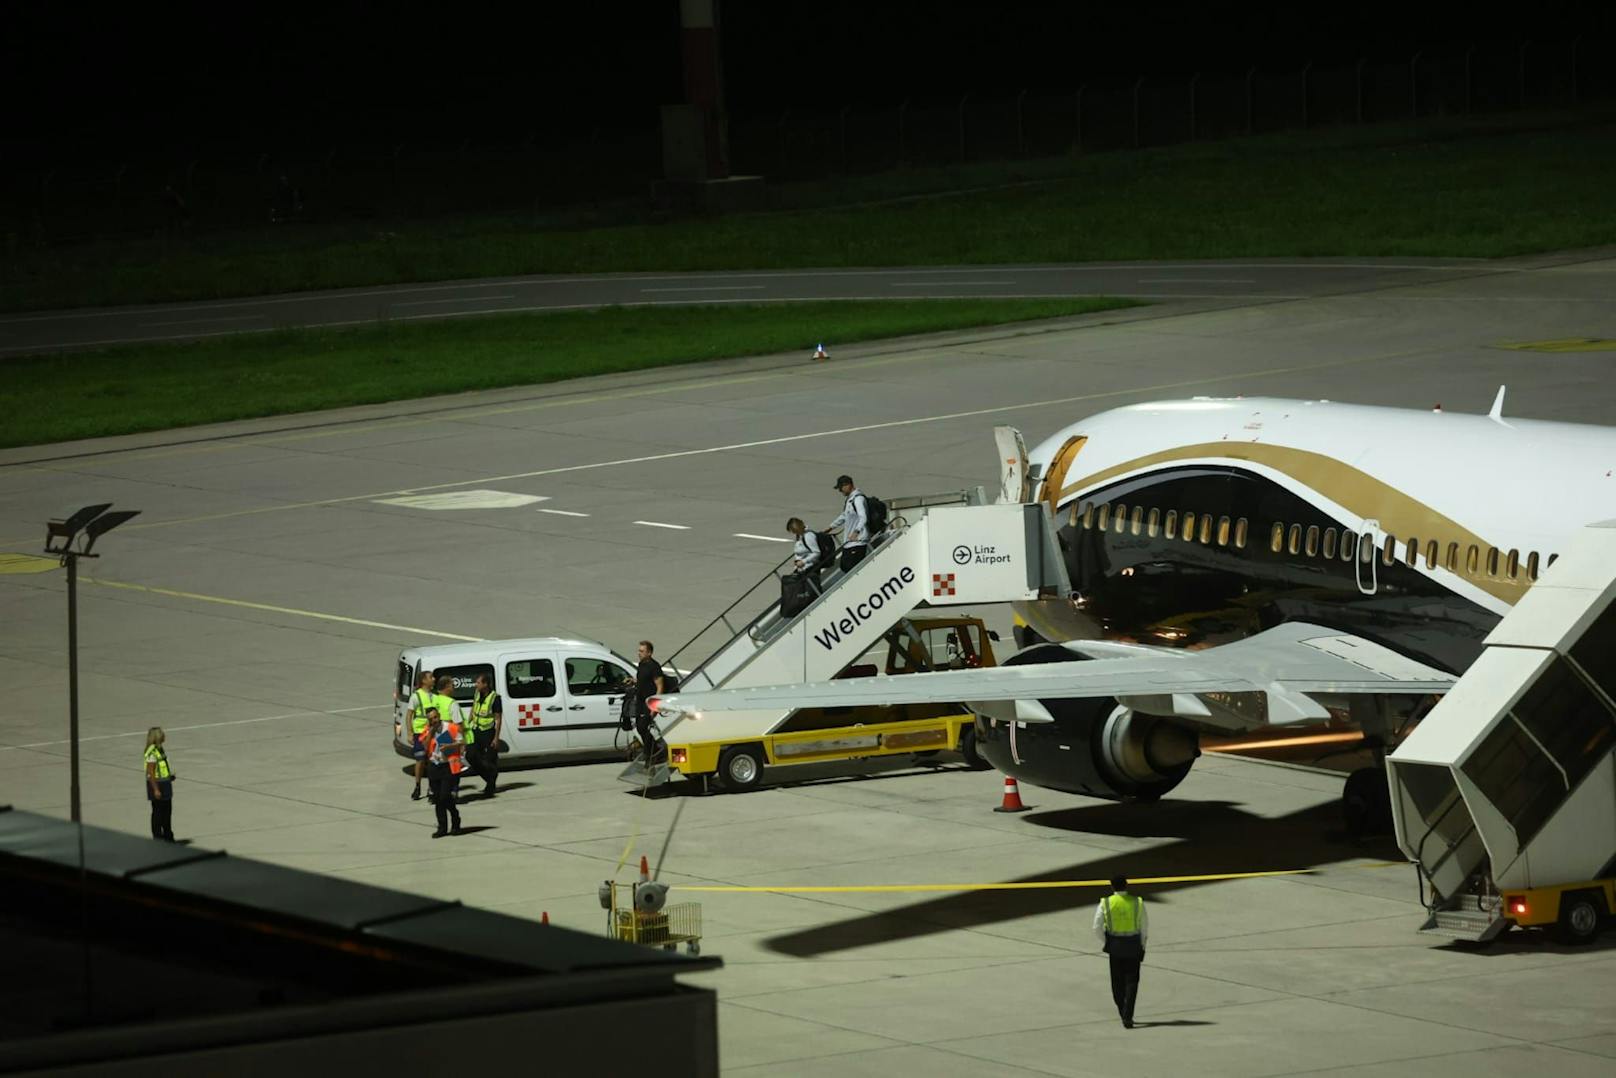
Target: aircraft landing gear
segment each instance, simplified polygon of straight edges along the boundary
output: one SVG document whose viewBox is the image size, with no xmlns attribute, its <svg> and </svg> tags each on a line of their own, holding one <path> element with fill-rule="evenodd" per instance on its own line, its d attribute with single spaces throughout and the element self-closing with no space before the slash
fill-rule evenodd
<svg viewBox="0 0 1616 1078">
<path fill-rule="evenodd" d="M 1348 775 L 1341 801 L 1344 822 L 1349 836 L 1355 839 L 1386 835 L 1392 832 L 1392 817 L 1389 786 L 1383 761 L 1379 766 L 1359 769 Z"/>
</svg>

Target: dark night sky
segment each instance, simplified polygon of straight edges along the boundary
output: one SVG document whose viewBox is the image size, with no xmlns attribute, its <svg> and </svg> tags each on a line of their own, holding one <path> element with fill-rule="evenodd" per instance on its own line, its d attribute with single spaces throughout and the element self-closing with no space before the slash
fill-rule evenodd
<svg viewBox="0 0 1616 1078">
<path fill-rule="evenodd" d="M 8 6 L 0 36 L 0 84 L 11 107 L 4 140 L 14 157 L 108 144 L 190 148 L 268 138 L 309 144 L 413 138 L 498 140 L 516 131 L 655 126 L 657 105 L 677 100 L 681 91 L 677 0 L 599 0 L 594 3 L 538 3 L 520 10 L 462 3 L 416 9 L 330 4 L 323 9 L 127 4 L 96 10 L 81 5 L 34 3 Z M 726 82 L 731 113 L 761 115 L 787 108 L 1025 88 L 1067 88 L 1111 75 L 1237 71 L 1250 64 L 1295 67 L 1304 59 L 1396 54 L 1469 40 L 1568 39 L 1612 34 L 1614 3 L 1534 4 L 1529 18 L 1454 21 L 1354 7 L 1343 11 L 1304 3 L 1165 5 L 1065 3 L 947 4 L 832 0 L 810 4 L 731 0 L 724 9 Z"/>
</svg>

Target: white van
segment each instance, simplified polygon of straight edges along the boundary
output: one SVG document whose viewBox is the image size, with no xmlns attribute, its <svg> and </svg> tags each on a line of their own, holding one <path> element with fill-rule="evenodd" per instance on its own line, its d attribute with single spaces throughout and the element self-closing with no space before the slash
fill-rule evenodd
<svg viewBox="0 0 1616 1078">
<path fill-rule="evenodd" d="M 601 754 L 627 743 L 628 734 L 617 740 L 622 697 L 633 684 L 635 663 L 596 641 L 553 637 L 405 648 L 399 655 L 395 677 L 395 752 L 410 757 L 408 710 L 410 697 L 421 669 L 454 677 L 453 698 L 463 706 L 462 719 L 469 717 L 476 677 L 486 674 L 503 701 L 503 737 L 511 758 Z"/>
</svg>

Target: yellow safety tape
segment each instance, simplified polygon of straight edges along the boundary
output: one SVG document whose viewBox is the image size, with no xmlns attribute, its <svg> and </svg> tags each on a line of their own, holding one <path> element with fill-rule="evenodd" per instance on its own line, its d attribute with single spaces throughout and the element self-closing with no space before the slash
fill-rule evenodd
<svg viewBox="0 0 1616 1078">
<path fill-rule="evenodd" d="M 752 893 L 885 893 L 956 892 L 1002 890 L 1076 889 L 1110 886 L 1110 879 L 948 884 L 834 885 L 801 886 L 673 885 L 673 889 L 698 892 Z M 1322 872 L 1322 868 L 1154 877 L 1128 877 L 1130 885 L 1204 882 L 1289 876 Z M 1343 867 L 1378 868 L 1403 866 L 1405 862 L 1385 862 L 1368 865 Z"/>
<path fill-rule="evenodd" d="M 0 575 L 42 573 L 60 568 L 59 558 L 16 553 L 0 553 Z"/>
</svg>

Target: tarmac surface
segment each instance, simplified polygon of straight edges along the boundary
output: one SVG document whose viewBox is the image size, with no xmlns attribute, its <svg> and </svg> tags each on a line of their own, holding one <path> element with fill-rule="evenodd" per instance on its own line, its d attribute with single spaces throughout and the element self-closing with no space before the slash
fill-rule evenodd
<svg viewBox="0 0 1616 1078">
<path fill-rule="evenodd" d="M 1212 755 L 1162 804 L 1126 806 L 1024 787 L 1030 813 L 999 815 L 1000 776 L 903 764 L 778 772 L 768 789 L 740 796 L 638 798 L 609 762 L 511 770 L 497 799 L 462 804 L 468 836 L 440 841 L 390 746 L 393 663 L 402 644 L 559 632 L 599 638 L 625 654 L 649 635 L 665 656 L 782 557 L 785 517 L 826 521 L 840 508 L 830 482 L 844 470 L 877 495 L 935 492 L 996 482 L 991 427 L 1013 422 L 1033 441 L 1082 416 L 1132 401 L 1201 395 L 1267 394 L 1483 412 L 1506 382 L 1505 415 L 1616 423 L 1608 338 L 1616 338 L 1616 256 L 1588 251 L 1309 296 L 1179 301 L 1086 319 L 835 349 L 829 364 L 781 355 L 437 400 L 0 453 L 0 670 L 5 679 L 0 804 L 67 815 L 65 606 L 63 574 L 37 559 L 46 519 L 99 500 L 144 512 L 100 541 L 79 585 L 84 815 L 89 822 L 145 833 L 139 757 L 146 727 L 163 724 L 178 781 L 174 824 L 181 837 L 248 856 L 585 928 L 605 927 L 595 887 L 658 850 L 680 805 L 663 877 L 676 884 L 925 884 L 1310 869 L 1308 874 L 1148 888 L 1152 934 L 1134 1031 L 1119 1026 L 1089 922 L 1095 891 L 671 895 L 703 905 L 704 949 L 726 965 L 694 979 L 718 989 L 724 1072 L 742 1075 L 1434 1074 L 1608 1075 L 1616 1058 L 1616 938 L 1578 951 L 1518 934 L 1476 953 L 1422 938 L 1415 876 L 1384 844 L 1350 845 L 1337 832 L 1338 775 Z M 1575 341 L 1541 352 L 1507 345 Z"/>
<path fill-rule="evenodd" d="M 618 305 L 637 306 L 852 299 L 995 298 L 1124 295 L 1155 301 L 1197 301 L 1203 306 L 1361 294 L 1388 287 L 1406 288 L 1498 275 L 1500 264 L 1476 259 L 1430 258 L 1286 259 L 806 270 L 800 271 L 543 275 L 347 289 L 222 300 L 0 315 L 0 356 L 130 343 L 203 338 L 295 327 L 342 326 Z M 1518 279 L 1541 261 L 1521 259 L 1508 263 L 1506 292 L 1516 291 Z"/>
</svg>

